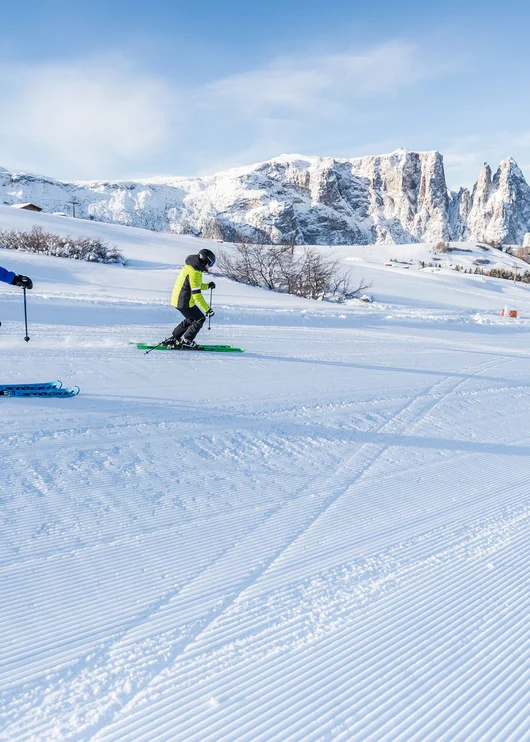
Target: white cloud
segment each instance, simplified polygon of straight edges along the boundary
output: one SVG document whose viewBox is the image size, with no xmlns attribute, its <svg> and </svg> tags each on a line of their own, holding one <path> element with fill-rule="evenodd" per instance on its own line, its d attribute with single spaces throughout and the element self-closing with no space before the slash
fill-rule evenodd
<svg viewBox="0 0 530 742">
<path fill-rule="evenodd" d="M 322 116 L 334 113 L 354 98 L 371 97 L 392 94 L 427 77 L 432 73 L 426 64 L 420 64 L 418 52 L 413 45 L 395 42 L 375 47 L 362 53 L 355 52 L 299 58 L 281 58 L 273 61 L 266 68 L 236 74 L 207 85 L 198 93 L 205 107 L 237 107 L 239 113 L 243 113 L 250 117 L 279 113 L 283 111 L 303 113 L 309 112 Z"/>
<path fill-rule="evenodd" d="M 12 68 L 5 65 L 0 69 L 0 92 L 3 103 L 0 118 L 0 162 L 25 161 L 32 160 L 34 167 L 51 167 L 48 163 L 56 162 L 55 170 L 67 171 L 72 177 L 82 172 L 86 177 L 96 177 L 104 171 L 108 172 L 121 161 L 138 159 L 167 144 L 174 118 L 172 112 L 175 101 L 175 91 L 169 91 L 167 85 L 138 71 L 119 58 L 107 57 L 91 60 Z"/>
<path fill-rule="evenodd" d="M 388 118 L 385 104 L 406 89 L 445 70 L 438 64 L 427 59 L 416 45 L 397 41 L 360 50 L 349 50 L 341 53 L 279 57 L 260 68 L 231 75 L 214 81 L 197 89 L 189 101 L 190 115 L 200 128 L 200 120 L 212 121 L 215 134 L 207 131 L 198 166 L 202 172 L 211 172 L 208 160 L 214 159 L 217 166 L 234 166 L 265 159 L 284 152 L 300 152 L 310 154 L 330 154 L 337 149 L 337 140 L 341 137 L 351 143 L 356 141 L 356 133 L 367 129 L 370 120 Z M 223 145 L 226 140 L 233 143 L 229 151 Z"/>
<path fill-rule="evenodd" d="M 276 58 L 259 69 L 245 71 L 190 88 L 185 80 L 173 81 L 147 74 L 118 55 L 37 65 L 0 66 L 0 164 L 33 172 L 45 172 L 58 177 L 82 178 L 119 177 L 125 172 L 179 172 L 183 165 L 174 166 L 179 150 L 188 170 L 211 172 L 213 164 L 239 165 L 289 151 L 300 151 L 315 140 L 334 142 L 334 132 L 352 129 L 354 123 L 370 117 L 380 104 L 415 83 L 440 71 L 421 58 L 420 50 L 411 44 L 392 42 L 364 50 L 331 54 Z"/>
</svg>

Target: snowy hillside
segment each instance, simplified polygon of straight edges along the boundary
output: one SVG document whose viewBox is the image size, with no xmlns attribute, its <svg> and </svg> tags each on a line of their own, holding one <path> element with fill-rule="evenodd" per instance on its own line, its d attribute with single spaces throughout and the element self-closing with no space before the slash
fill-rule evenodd
<svg viewBox="0 0 530 742">
<path fill-rule="evenodd" d="M 230 244 L 101 223 L 18 210 L 0 206 L 0 229 L 30 230 L 34 225 L 61 235 L 98 237 L 119 248 L 127 260 L 127 268 L 110 265 L 82 264 L 77 261 L 34 256 L 0 249 L 0 262 L 14 270 L 30 272 L 29 263 L 37 285 L 31 296 L 34 303 L 45 297 L 47 306 L 50 297 L 79 299 L 81 295 L 91 301 L 110 299 L 122 303 L 142 304 L 146 311 L 163 310 L 165 316 L 173 316 L 167 300 L 177 273 L 188 254 L 207 246 L 215 252 L 233 249 Z M 338 257 L 351 273 L 354 283 L 361 279 L 372 285 L 366 292 L 380 305 L 391 306 L 397 313 L 420 305 L 428 285 L 429 307 L 436 306 L 459 317 L 464 307 L 467 315 L 476 309 L 500 312 L 506 302 L 515 302 L 521 311 L 525 311 L 530 293 L 527 286 L 484 276 L 464 274 L 463 270 L 501 268 L 522 273 L 530 269 L 527 263 L 497 249 L 471 242 L 454 244 L 449 253 L 436 252 L 433 244 L 342 246 L 323 248 L 324 252 Z M 231 282 L 217 276 L 216 300 L 230 307 L 289 307 L 304 312 L 336 313 L 345 309 L 345 305 L 315 303 L 294 297 L 284 296 Z M 359 302 L 352 301 L 347 311 L 353 311 Z M 6 288 L 3 293 L 14 298 L 13 292 Z M 362 311 L 375 311 L 372 305 Z"/>
<path fill-rule="evenodd" d="M 176 272 L 186 255 L 214 242 L 0 207 L 0 227 L 30 228 L 34 223 L 63 234 L 97 235 L 119 247 L 130 261 L 127 266 L 95 264 L 0 250 L 0 265 L 32 276 L 36 286 L 28 295 L 30 342 L 25 344 L 21 290 L 0 283 L 0 383 L 56 379 L 82 387 L 76 399 L 0 399 L 2 474 L 0 533 L 0 738 L 6 742 L 64 741 L 119 742 L 509 742 L 530 739 L 528 669 L 530 506 L 528 463 L 530 452 L 530 286 L 454 271 L 455 264 L 471 267 L 481 256 L 494 265 L 513 266 L 515 258 L 468 243 L 458 251 L 435 256 L 430 245 L 337 247 L 340 259 L 372 284 L 373 302 L 341 305 L 289 297 L 216 278 L 215 316 L 205 340 L 245 347 L 242 355 L 155 352 L 145 357 L 129 340 L 161 340 L 178 319 L 168 300 Z M 518 309 L 517 320 L 499 316 L 504 305 Z"/>
<path fill-rule="evenodd" d="M 208 177 L 163 177 L 127 182 L 63 182 L 48 178 L 0 170 L 0 203 L 10 205 L 33 202 L 48 212 L 72 213 L 72 201 L 76 202 L 76 214 L 83 218 L 150 229 L 233 241 L 243 236 L 256 240 L 327 245 L 428 242 L 443 239 L 461 240 L 472 239 L 521 244 L 530 227 L 530 189 L 516 163 L 510 158 L 503 160 L 493 178 L 489 166 L 485 165 L 473 190 L 448 191 L 442 157 L 438 152 L 414 152 L 402 149 L 388 155 L 341 159 L 287 155 L 246 167 L 227 170 Z"/>
</svg>

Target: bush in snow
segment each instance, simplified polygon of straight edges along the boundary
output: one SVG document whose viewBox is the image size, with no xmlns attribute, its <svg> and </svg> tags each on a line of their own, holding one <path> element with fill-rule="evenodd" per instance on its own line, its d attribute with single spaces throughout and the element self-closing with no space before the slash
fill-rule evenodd
<svg viewBox="0 0 530 742">
<path fill-rule="evenodd" d="M 490 239 L 486 239 L 481 241 L 487 246 L 497 249 L 501 249 L 502 247 L 502 241 L 500 240 Z"/>
<path fill-rule="evenodd" d="M 516 272 L 503 268 L 493 268 L 488 270 L 484 270 L 480 268 L 475 268 L 474 273 L 476 274 L 513 281 L 522 282 L 527 284 L 530 283 L 530 271 L 519 272 L 515 273 Z"/>
<path fill-rule="evenodd" d="M 0 247 L 13 250 L 17 250 L 54 256 L 102 263 L 125 263 L 123 256 L 116 247 L 104 243 L 101 239 L 97 238 L 63 236 L 43 231 L 40 227 L 33 227 L 31 231 L 0 230 Z"/>
<path fill-rule="evenodd" d="M 361 279 L 357 285 L 353 285 L 349 272 L 341 271 L 339 260 L 325 255 L 315 248 L 309 247 L 296 252 L 292 245 L 271 245 L 242 243 L 235 245 L 235 255 L 222 251 L 216 264 L 226 276 L 236 281 L 277 291 L 313 299 L 324 299 L 341 302 L 355 297 L 371 285 Z"/>
<path fill-rule="evenodd" d="M 530 262 L 530 246 L 525 246 L 521 247 L 510 248 L 508 251 L 510 254 L 526 262 Z"/>
</svg>

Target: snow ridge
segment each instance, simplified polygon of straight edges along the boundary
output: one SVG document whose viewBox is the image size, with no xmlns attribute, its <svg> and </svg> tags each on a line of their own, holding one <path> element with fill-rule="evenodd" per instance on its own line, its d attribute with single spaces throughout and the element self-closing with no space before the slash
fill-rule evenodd
<svg viewBox="0 0 530 742">
<path fill-rule="evenodd" d="M 270 242 L 289 242 L 294 239 L 297 244 L 395 244 L 470 239 L 521 244 L 530 228 L 530 189 L 517 163 L 511 157 L 503 160 L 494 176 L 485 163 L 474 187 L 453 192 L 447 188 L 442 156 L 438 151 L 418 152 L 400 149 L 390 154 L 347 159 L 283 155 L 268 161 L 224 171 L 205 177 L 157 177 L 139 181 L 63 181 L 21 173 L 12 173 L 0 168 L 0 202 L 8 206 L 32 201 L 48 212 L 71 213 L 71 202 L 76 201 L 76 215 L 81 218 L 213 239 L 233 241 L 243 237 Z"/>
</svg>

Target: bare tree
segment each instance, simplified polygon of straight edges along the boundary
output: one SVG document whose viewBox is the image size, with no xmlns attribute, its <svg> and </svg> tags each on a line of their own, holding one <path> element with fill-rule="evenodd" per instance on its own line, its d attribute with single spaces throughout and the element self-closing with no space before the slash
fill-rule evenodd
<svg viewBox="0 0 530 742">
<path fill-rule="evenodd" d="M 236 246 L 236 255 L 231 255 L 223 250 L 218 258 L 217 263 L 222 272 L 234 280 L 242 282 L 255 286 L 263 286 L 271 290 L 282 290 L 285 279 L 285 265 L 288 261 L 291 250 L 290 246 L 257 244 L 241 241 Z"/>
<path fill-rule="evenodd" d="M 240 242 L 235 247 L 234 254 L 222 251 L 218 259 L 217 265 L 224 274 L 233 280 L 307 298 L 340 301 L 353 298 L 371 285 L 362 280 L 354 286 L 350 273 L 342 270 L 338 259 L 325 255 L 314 247 L 304 248 L 296 254 L 292 245 L 269 245 Z"/>
</svg>

